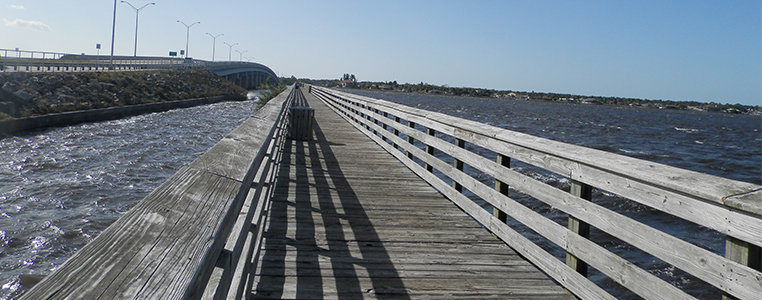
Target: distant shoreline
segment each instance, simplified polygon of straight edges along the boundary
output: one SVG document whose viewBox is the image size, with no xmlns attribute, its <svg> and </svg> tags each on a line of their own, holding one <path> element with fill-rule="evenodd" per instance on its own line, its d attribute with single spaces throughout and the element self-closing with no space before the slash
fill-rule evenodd
<svg viewBox="0 0 762 300">
<path fill-rule="evenodd" d="M 299 81 L 326 87 L 412 93 L 435 95 L 464 96 L 532 101 L 547 101 L 587 105 L 607 105 L 641 107 L 660 109 L 717 112 L 724 113 L 754 115 L 762 116 L 762 109 L 758 106 L 753 106 L 737 104 L 704 103 L 693 101 L 654 100 L 631 98 L 575 95 L 571 94 L 528 92 L 524 92 L 507 90 L 503 91 L 489 89 L 458 87 L 439 86 L 423 83 L 415 84 L 391 82 L 356 82 L 349 80 L 325 80 L 299 79 Z M 296 78 L 281 78 L 281 82 L 288 84 Z"/>
</svg>

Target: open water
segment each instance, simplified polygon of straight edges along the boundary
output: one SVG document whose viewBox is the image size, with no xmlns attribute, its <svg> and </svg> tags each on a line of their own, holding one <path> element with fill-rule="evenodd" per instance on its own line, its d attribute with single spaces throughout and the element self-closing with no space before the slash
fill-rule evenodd
<svg viewBox="0 0 762 300">
<path fill-rule="evenodd" d="M 119 120 L 57 128 L 0 138 L 0 279 L 0 300 L 11 299 L 25 289 L 26 274 L 45 275 L 52 271 L 181 167 L 196 158 L 253 113 L 256 106 L 254 101 L 224 103 L 139 116 Z M 594 148 L 741 181 L 762 184 L 762 117 L 714 113 L 521 101 L 349 90 L 354 92 L 411 106 L 444 113 L 546 138 Z M 598 191 L 593 200 L 629 216 L 646 216 L 641 221 L 658 227 L 721 255 L 724 243 L 720 234 L 666 217 L 643 206 L 630 204 Z M 719 293 L 705 284 L 648 255 L 635 251 L 594 230 L 591 237 L 629 260 L 700 298 L 717 299 Z M 554 174 L 536 173 L 529 167 L 516 162 L 512 168 L 522 169 L 543 181 L 563 188 L 569 181 Z M 637 298 L 593 270 L 590 276 L 620 298 Z M 536 209 L 563 223 L 566 216 L 550 207 L 536 204 Z M 562 257 L 562 251 L 546 245 L 552 253 Z M 533 240 L 544 242 L 526 231 Z"/>
<path fill-rule="evenodd" d="M 0 299 L 11 299 L 28 288 L 25 284 L 36 276 L 48 274 L 122 215 L 180 168 L 194 160 L 254 113 L 257 105 L 254 100 L 229 102 L 143 115 L 117 120 L 48 129 L 11 136 L 0 137 L 0 252 Z"/>
</svg>

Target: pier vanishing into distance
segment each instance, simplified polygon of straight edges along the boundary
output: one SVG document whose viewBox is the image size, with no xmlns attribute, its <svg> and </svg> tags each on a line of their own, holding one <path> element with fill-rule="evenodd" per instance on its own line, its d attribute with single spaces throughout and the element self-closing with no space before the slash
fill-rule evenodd
<svg viewBox="0 0 762 300">
<path fill-rule="evenodd" d="M 758 299 L 762 293 L 762 186 L 708 175 L 607 152 L 544 139 L 438 113 L 310 85 L 295 84 L 270 101 L 198 159 L 185 166 L 24 295 L 20 299 L 440 299 L 445 298 L 495 299 L 616 299 L 609 292 L 586 277 L 590 267 L 644 299 L 696 299 L 689 293 L 632 263 L 590 238 L 591 226 L 722 291 L 728 299 Z M 721 233 L 726 244 L 724 257 L 590 201 L 595 188 Z M 567 192 L 510 168 L 518 161 L 568 178 L 573 184 Z M 568 215 L 562 223 L 552 219 L 514 199 L 521 193 Z M 542 243 L 554 244 L 562 253 L 545 250 Z M 532 231 L 540 238 L 527 238 L 525 231 Z M 484 200 L 485 205 L 474 203 L 474 197 Z"/>
</svg>

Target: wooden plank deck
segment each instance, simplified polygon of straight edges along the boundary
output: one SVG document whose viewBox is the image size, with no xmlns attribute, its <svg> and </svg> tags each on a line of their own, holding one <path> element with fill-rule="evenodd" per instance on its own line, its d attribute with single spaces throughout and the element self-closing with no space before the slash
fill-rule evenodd
<svg viewBox="0 0 762 300">
<path fill-rule="evenodd" d="M 251 297 L 255 299 L 430 299 L 453 298 L 548 299 L 575 299 L 571 295 L 490 233 L 402 164 L 305 90 L 306 101 L 315 111 L 314 139 L 310 141 L 286 141 L 285 150 L 258 265 L 256 269 Z"/>
</svg>

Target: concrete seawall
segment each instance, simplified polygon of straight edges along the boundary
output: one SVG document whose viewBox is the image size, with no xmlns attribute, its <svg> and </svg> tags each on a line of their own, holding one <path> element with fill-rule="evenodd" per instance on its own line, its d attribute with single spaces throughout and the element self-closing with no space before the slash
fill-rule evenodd
<svg viewBox="0 0 762 300">
<path fill-rule="evenodd" d="M 184 108 L 215 103 L 227 101 L 241 101 L 246 100 L 246 97 L 233 95 L 231 96 L 221 96 L 164 102 L 109 108 L 70 112 L 0 121 L 0 132 L 10 134 L 30 130 L 49 127 L 66 126 L 82 123 L 103 121 L 117 119 L 141 114 L 165 111 L 178 108 Z"/>
</svg>

